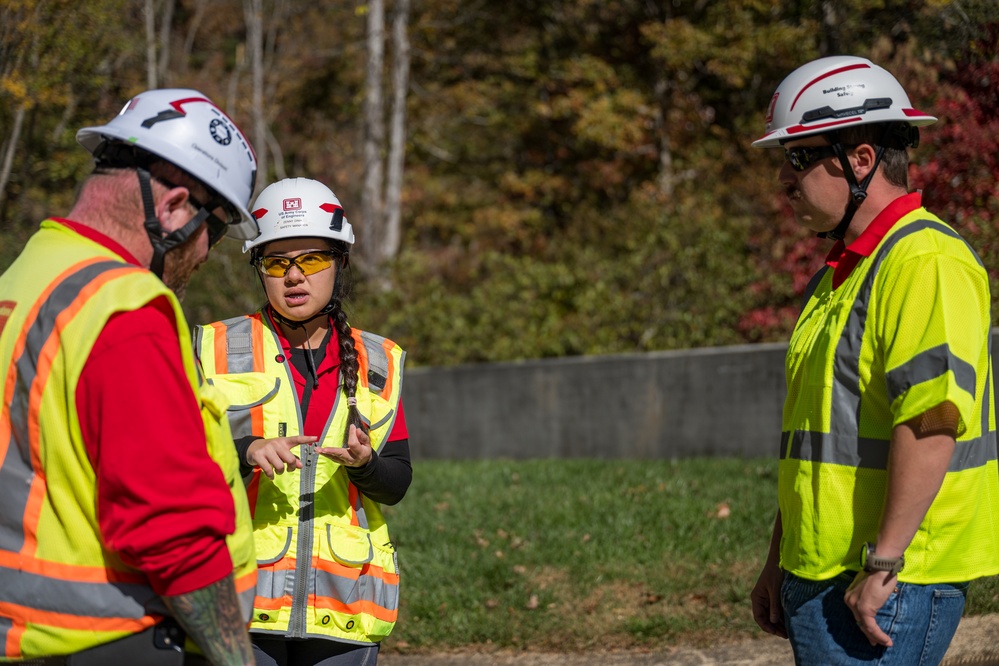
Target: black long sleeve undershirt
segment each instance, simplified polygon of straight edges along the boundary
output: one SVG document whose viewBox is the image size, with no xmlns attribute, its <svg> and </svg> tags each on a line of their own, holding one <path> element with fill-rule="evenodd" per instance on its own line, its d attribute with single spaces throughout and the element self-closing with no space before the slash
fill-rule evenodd
<svg viewBox="0 0 999 666">
<path fill-rule="evenodd" d="M 394 505 L 403 499 L 412 481 L 412 469 L 408 439 L 385 442 L 379 453 L 372 450 L 372 458 L 365 466 L 358 468 L 345 468 L 351 481 L 364 495 L 377 502 L 387 505 Z M 240 474 L 245 477 L 252 473 L 254 467 L 246 462 L 246 455 L 249 447 L 258 437 L 251 435 L 237 439 L 235 443 L 240 462 Z"/>
</svg>

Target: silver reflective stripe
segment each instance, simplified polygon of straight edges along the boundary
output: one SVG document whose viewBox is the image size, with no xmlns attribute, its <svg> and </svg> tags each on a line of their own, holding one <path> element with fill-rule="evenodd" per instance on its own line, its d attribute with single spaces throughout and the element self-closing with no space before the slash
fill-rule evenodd
<svg viewBox="0 0 999 666">
<path fill-rule="evenodd" d="M 374 383 L 379 391 L 384 388 L 386 379 L 388 378 L 389 370 L 388 356 L 383 346 L 385 338 L 368 332 L 362 332 L 361 337 L 367 353 L 369 373 L 368 382 L 373 378 L 369 375 L 373 373 L 382 381 Z"/>
<path fill-rule="evenodd" d="M 317 570 L 315 583 L 317 595 L 336 598 L 346 604 L 351 605 L 361 601 L 368 601 L 391 611 L 398 609 L 399 597 L 399 590 L 397 585 L 392 585 L 377 577 L 362 574 L 357 581 L 350 578 L 338 576 L 322 570 Z"/>
<path fill-rule="evenodd" d="M 839 464 L 857 468 L 878 469 L 886 469 L 890 442 L 886 440 L 808 431 L 795 431 L 791 437 L 787 432 L 782 433 L 781 446 L 787 458 L 815 462 Z"/>
<path fill-rule="evenodd" d="M 110 583 L 102 582 L 97 583 L 68 581 L 0 566 L 0 602 L 22 605 L 35 609 L 69 615 L 104 618 L 141 618 L 145 616 L 147 605 L 158 597 L 149 587 L 139 584 Z"/>
<path fill-rule="evenodd" d="M 16 378 L 10 401 L 11 438 L 0 474 L 0 516 L 0 549 L 19 553 L 24 543 L 23 518 L 34 473 L 31 465 L 30 442 L 28 424 L 31 389 L 36 379 L 38 357 L 55 329 L 56 318 L 77 298 L 84 287 L 102 273 L 111 270 L 130 267 L 120 261 L 101 261 L 84 267 L 66 278 L 55 287 L 41 306 L 27 333 L 23 352 L 14 362 Z"/>
<path fill-rule="evenodd" d="M 241 317 L 222 322 L 226 324 L 226 340 L 228 373 L 232 374 L 249 372 L 253 371 L 253 364 L 254 360 L 252 342 L 252 325 L 254 320 L 248 317 Z"/>
<path fill-rule="evenodd" d="M 924 351 L 904 364 L 886 373 L 886 378 L 889 400 L 893 401 L 915 385 L 940 377 L 949 371 L 953 373 L 959 387 L 974 397 L 976 382 L 976 372 L 972 365 L 953 354 L 946 343 Z"/>
<path fill-rule="evenodd" d="M 288 587 L 292 582 L 290 574 L 287 570 L 277 570 L 269 568 L 260 568 L 258 572 L 256 591 L 256 595 L 270 599 L 280 599 L 286 594 L 290 594 Z"/>
</svg>

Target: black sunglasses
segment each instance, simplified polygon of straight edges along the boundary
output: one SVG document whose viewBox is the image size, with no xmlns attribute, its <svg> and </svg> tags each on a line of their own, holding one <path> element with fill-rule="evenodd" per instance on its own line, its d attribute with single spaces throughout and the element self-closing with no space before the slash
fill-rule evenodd
<svg viewBox="0 0 999 666">
<path fill-rule="evenodd" d="M 204 203 L 194 196 L 190 185 L 183 185 L 188 191 L 188 199 L 192 206 L 198 209 L 203 209 L 207 214 L 205 221 L 208 227 L 209 249 L 213 248 L 224 238 L 228 231 L 229 225 L 237 223 L 240 219 L 240 214 L 229 202 L 203 184 L 200 184 L 210 196 L 208 201 Z M 169 189 L 181 186 L 158 176 L 152 176 Z M 213 212 L 217 209 L 221 209 L 225 219 L 221 219 Z"/>
<path fill-rule="evenodd" d="M 209 247 L 214 248 L 227 234 L 230 224 L 236 223 L 239 219 L 239 214 L 227 201 L 216 195 L 204 204 L 192 195 L 189 190 L 188 199 L 194 207 L 205 210 L 208 214 L 205 220 L 208 228 L 209 242 Z M 217 209 L 222 209 L 225 219 L 221 219 L 213 212 Z"/>
<path fill-rule="evenodd" d="M 820 161 L 836 154 L 832 145 L 825 146 L 785 148 L 784 152 L 786 161 L 797 171 L 803 171 Z"/>
</svg>

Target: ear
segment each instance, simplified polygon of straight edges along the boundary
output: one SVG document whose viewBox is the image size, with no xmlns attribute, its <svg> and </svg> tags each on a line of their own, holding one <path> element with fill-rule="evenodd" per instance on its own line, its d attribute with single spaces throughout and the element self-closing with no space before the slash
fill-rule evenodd
<svg viewBox="0 0 999 666">
<path fill-rule="evenodd" d="M 855 177 L 858 181 L 862 181 L 871 171 L 874 167 L 876 158 L 876 151 L 874 147 L 869 144 L 862 144 L 852 149 L 850 157 Z"/>
<path fill-rule="evenodd" d="M 189 221 L 193 215 L 189 207 L 189 193 L 186 187 L 177 186 L 166 190 L 160 198 L 155 207 L 157 218 L 166 234 L 183 227 Z"/>
</svg>

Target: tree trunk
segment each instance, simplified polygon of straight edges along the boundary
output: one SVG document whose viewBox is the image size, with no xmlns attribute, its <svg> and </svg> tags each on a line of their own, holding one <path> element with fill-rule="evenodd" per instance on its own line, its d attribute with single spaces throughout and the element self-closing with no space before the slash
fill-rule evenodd
<svg viewBox="0 0 999 666">
<path fill-rule="evenodd" d="M 164 4 L 162 22 L 160 27 L 159 46 L 159 58 L 157 67 L 158 71 L 158 83 L 165 85 L 169 85 L 169 70 L 171 33 L 173 18 L 175 7 L 175 0 L 163 0 Z"/>
<path fill-rule="evenodd" d="M 251 68 L 252 92 L 252 122 L 253 144 L 256 152 L 258 173 L 257 185 L 258 191 L 268 184 L 267 151 L 267 130 L 264 106 L 263 85 L 263 45 L 262 0 L 244 0 L 244 8 L 247 27 L 247 39 Z"/>
<path fill-rule="evenodd" d="M 397 256 L 401 242 L 401 201 L 406 141 L 406 105 L 410 59 L 410 47 L 407 30 L 410 0 L 397 0 L 392 25 L 393 58 L 392 65 L 392 94 L 393 94 L 388 161 L 388 172 L 385 199 L 385 236 L 380 259 L 384 262 L 390 262 Z"/>
<path fill-rule="evenodd" d="M 6 199 L 6 188 L 9 181 L 13 163 L 13 158 L 18 144 L 24 121 L 27 109 L 27 105 L 19 105 L 15 113 L 13 127 L 9 138 L 6 145 L 6 150 L 3 156 L 2 166 L 0 166 L 0 209 L 1 211 Z"/>
<path fill-rule="evenodd" d="M 144 10 L 146 41 L 146 48 L 147 88 L 153 89 L 158 87 L 157 72 L 156 38 L 155 23 L 155 0 L 145 0 L 144 5 Z"/>
<path fill-rule="evenodd" d="M 381 271 L 379 258 L 384 254 L 381 247 L 384 242 L 383 231 L 383 203 L 382 199 L 383 177 L 382 155 L 385 139 L 382 81 L 382 74 L 384 62 L 384 0 L 372 0 L 368 3 L 367 26 L 367 63 L 365 89 L 364 118 L 365 137 L 364 142 L 364 182 L 361 201 L 361 211 L 365 234 L 363 242 L 361 256 L 368 260 L 368 270 L 377 278 Z"/>
<path fill-rule="evenodd" d="M 193 18 L 190 20 L 187 33 L 184 41 L 181 62 L 179 66 L 182 73 L 184 73 L 188 70 L 190 58 L 198 31 L 207 9 L 207 4 L 208 0 L 197 0 L 195 4 Z"/>
</svg>

